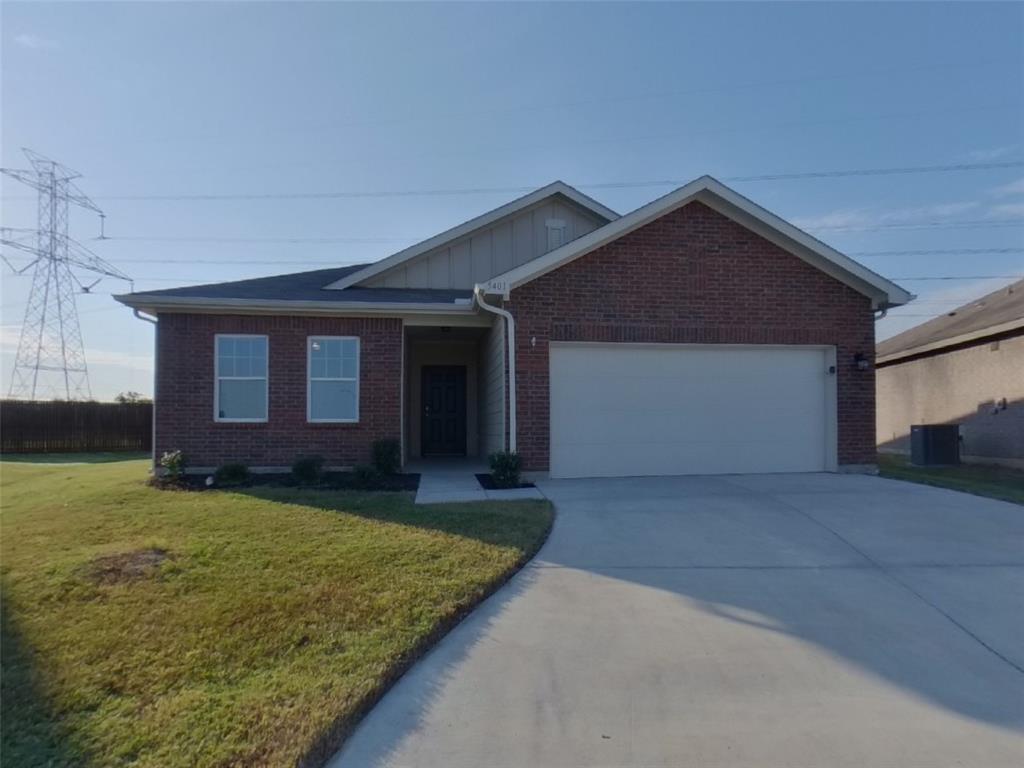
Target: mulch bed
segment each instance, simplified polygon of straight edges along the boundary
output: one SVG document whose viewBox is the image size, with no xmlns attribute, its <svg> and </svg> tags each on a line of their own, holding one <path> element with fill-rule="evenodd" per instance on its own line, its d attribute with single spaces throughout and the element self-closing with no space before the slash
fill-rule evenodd
<svg viewBox="0 0 1024 768">
<path fill-rule="evenodd" d="M 503 490 L 511 488 L 535 488 L 534 484 L 530 482 L 522 482 L 515 486 L 508 487 L 504 487 L 496 485 L 491 474 L 487 473 L 481 473 L 475 475 L 481 487 L 487 490 Z"/>
<path fill-rule="evenodd" d="M 160 487 L 199 491 L 240 489 L 250 487 L 276 487 L 307 488 L 321 490 L 397 491 L 409 491 L 414 492 L 418 490 L 420 475 L 415 473 L 375 477 L 371 480 L 357 480 L 355 474 L 350 472 L 326 472 L 319 483 L 307 485 L 300 484 L 290 473 L 254 473 L 243 483 L 206 485 L 207 475 L 193 474 L 186 475 L 177 483 L 172 483 L 164 479 L 157 479 L 154 484 Z"/>
</svg>

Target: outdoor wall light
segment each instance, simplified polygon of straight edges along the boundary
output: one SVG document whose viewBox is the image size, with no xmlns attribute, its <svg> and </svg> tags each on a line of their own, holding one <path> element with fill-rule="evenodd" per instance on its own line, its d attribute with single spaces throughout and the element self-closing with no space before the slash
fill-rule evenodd
<svg viewBox="0 0 1024 768">
<path fill-rule="evenodd" d="M 854 364 L 857 370 L 864 371 L 868 370 L 870 367 L 869 361 L 863 353 L 856 353 L 854 357 Z"/>
</svg>

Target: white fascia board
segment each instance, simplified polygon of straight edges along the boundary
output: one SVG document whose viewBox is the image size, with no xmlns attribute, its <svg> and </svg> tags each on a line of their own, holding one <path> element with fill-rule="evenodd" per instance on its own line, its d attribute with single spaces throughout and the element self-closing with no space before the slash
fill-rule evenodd
<svg viewBox="0 0 1024 768">
<path fill-rule="evenodd" d="M 114 296 L 115 300 L 127 306 L 151 313 L 159 311 L 185 311 L 222 313 L 226 311 L 243 311 L 249 313 L 287 314 L 291 313 L 312 314 L 325 314 L 338 316 L 353 315 L 384 315 L 393 316 L 405 314 L 466 315 L 476 315 L 476 309 L 472 302 L 447 303 L 377 302 L 339 302 L 203 298 L 183 297 L 147 296 L 143 294 L 126 294 Z"/>
<path fill-rule="evenodd" d="M 947 338 L 891 353 L 877 357 L 875 361 L 876 365 L 890 362 L 950 347 L 1000 334 L 1020 328 L 1024 328 L 1024 317 L 1014 320 Z"/>
<path fill-rule="evenodd" d="M 324 288 L 338 290 L 353 286 L 409 260 L 463 237 L 478 229 L 483 228 L 503 218 L 533 205 L 555 194 L 560 194 L 609 222 L 618 219 L 618 214 L 563 182 L 557 181 L 524 196 L 383 259 L 326 286 Z"/>
<path fill-rule="evenodd" d="M 733 219 L 738 219 L 738 214 L 750 220 L 741 224 L 759 223 L 765 228 L 759 235 L 774 234 L 773 240 L 782 247 L 820 268 L 872 299 L 876 309 L 905 304 L 914 298 L 909 292 L 766 210 L 709 176 L 703 176 L 656 200 L 566 245 L 494 278 L 485 285 L 486 292 L 506 295 L 512 290 L 618 238 L 694 200 L 699 200 Z"/>
</svg>

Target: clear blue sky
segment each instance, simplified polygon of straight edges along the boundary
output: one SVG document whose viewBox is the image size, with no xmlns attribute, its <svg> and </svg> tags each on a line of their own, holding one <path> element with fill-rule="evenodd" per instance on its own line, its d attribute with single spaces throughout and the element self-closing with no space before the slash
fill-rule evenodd
<svg viewBox="0 0 1024 768">
<path fill-rule="evenodd" d="M 82 211 L 73 216 L 73 235 L 134 277 L 140 290 L 373 260 L 518 196 L 506 193 L 301 200 L 130 200 L 129 196 L 346 191 L 368 192 L 540 185 L 559 177 L 623 213 L 669 190 L 664 185 L 595 190 L 587 184 L 738 175 L 1024 159 L 1024 4 L 1000 4 L 430 5 L 123 3 L 3 3 L 2 8 L 2 166 L 24 167 L 19 147 L 28 146 L 83 172 L 82 187 L 107 210 L 109 241 L 95 242 L 96 220 Z M 736 183 L 734 187 L 775 212 L 813 231 L 844 252 L 1000 248 L 1016 251 L 980 255 L 856 256 L 888 277 L 1024 275 L 1024 168 L 923 175 Z M 152 331 L 109 297 L 121 286 L 105 280 L 98 295 L 80 297 L 79 306 L 95 396 L 106 398 L 127 389 L 150 392 Z M 1006 281 L 905 282 L 921 299 L 878 324 L 880 339 Z M 3 276 L 2 387 L 5 393 L 29 280 Z M 3 226 L 35 226 L 34 201 L 12 183 L 3 184 Z M 215 238 L 344 238 L 377 240 L 345 243 L 229 243 Z M 986 226 L 906 228 L 917 223 L 984 222 Z"/>
</svg>

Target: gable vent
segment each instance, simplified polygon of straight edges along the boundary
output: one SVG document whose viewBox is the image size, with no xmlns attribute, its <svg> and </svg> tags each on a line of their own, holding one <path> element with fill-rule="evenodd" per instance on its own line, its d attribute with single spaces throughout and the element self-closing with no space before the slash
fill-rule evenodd
<svg viewBox="0 0 1024 768">
<path fill-rule="evenodd" d="M 547 219 L 545 223 L 546 227 L 547 237 L 546 252 L 549 252 L 562 246 L 566 241 L 566 221 L 562 219 Z"/>
</svg>

